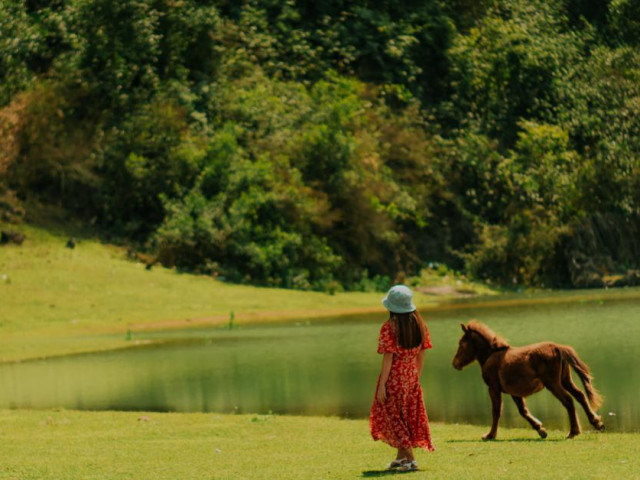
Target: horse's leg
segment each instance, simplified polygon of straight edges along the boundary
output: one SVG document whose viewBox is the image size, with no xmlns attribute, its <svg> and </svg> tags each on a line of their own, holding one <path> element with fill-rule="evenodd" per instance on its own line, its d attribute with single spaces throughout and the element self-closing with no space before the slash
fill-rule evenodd
<svg viewBox="0 0 640 480">
<path fill-rule="evenodd" d="M 492 425 L 490 431 L 481 438 L 484 440 L 491 440 L 495 439 L 497 434 L 498 424 L 501 415 L 502 409 L 502 401 L 501 392 L 499 388 L 494 388 L 490 387 L 489 390 L 492 406 Z"/>
<path fill-rule="evenodd" d="M 570 431 L 566 438 L 572 438 L 581 433 L 581 429 L 571 394 L 564 388 L 559 380 L 545 384 L 546 388 L 550 390 L 554 396 L 560 400 L 567 410 L 570 422 Z"/>
<path fill-rule="evenodd" d="M 581 391 L 572 380 L 571 374 L 569 366 L 565 364 L 563 367 L 562 376 L 562 385 L 580 404 L 584 409 L 589 421 L 596 429 L 601 431 L 604 430 L 604 425 L 600 416 L 596 414 L 594 410 L 592 409 L 584 392 Z"/>
<path fill-rule="evenodd" d="M 542 426 L 542 422 L 541 422 L 531 414 L 526 405 L 526 403 L 523 397 L 513 396 L 512 397 L 515 403 L 521 416 L 524 417 L 543 439 L 547 437 L 547 432 Z"/>
</svg>

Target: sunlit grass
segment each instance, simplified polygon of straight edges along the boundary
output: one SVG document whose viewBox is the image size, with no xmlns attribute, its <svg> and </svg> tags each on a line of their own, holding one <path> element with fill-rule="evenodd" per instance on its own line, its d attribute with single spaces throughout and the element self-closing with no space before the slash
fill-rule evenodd
<svg viewBox="0 0 640 480">
<path fill-rule="evenodd" d="M 66 238 L 24 226 L 28 239 L 22 247 L 3 247 L 0 251 L 0 274 L 8 277 L 2 282 L 3 308 L 3 328 L 9 331 L 63 324 L 101 326 L 128 325 L 209 316 L 221 316 L 226 319 L 233 310 L 238 321 L 256 312 L 313 309 L 319 311 L 339 308 L 378 307 L 381 294 L 375 293 L 329 294 L 253 287 L 228 284 L 209 277 L 182 274 L 158 266 L 147 272 L 143 263 L 127 261 L 124 249 L 102 244 L 92 240 L 81 240 L 74 250 L 65 248 Z"/>
<path fill-rule="evenodd" d="M 20 229 L 28 236 L 22 246 L 0 245 L 0 361 L 128 347 L 134 345 L 127 332 L 154 329 L 183 329 L 192 326 L 227 326 L 232 316 L 235 325 L 260 322 L 337 316 L 367 312 L 386 314 L 380 303 L 383 294 L 379 292 L 354 292 L 330 294 L 230 284 L 207 276 L 190 275 L 159 267 L 147 271 L 144 264 L 128 259 L 124 248 L 102 243 L 94 239 L 81 237 L 74 249 L 65 248 L 65 244 L 70 234 L 56 223 L 45 228 L 26 225 L 10 226 L 0 224 L 2 228 Z M 594 292 L 564 294 L 549 293 L 533 298 L 528 296 L 488 297 L 482 303 L 474 302 L 474 307 L 521 303 L 581 301 L 581 297 L 593 299 Z M 431 308 L 467 308 L 464 303 L 440 305 L 448 297 L 419 293 L 421 287 L 433 285 L 425 278 L 416 288 L 415 302 L 424 310 Z M 464 279 L 463 287 L 484 294 L 497 292 Z M 615 292 L 607 292 L 607 296 L 639 296 L 639 289 L 626 289 Z M 446 272 L 445 276 L 437 275 L 441 285 L 447 285 L 447 279 L 457 285 L 458 279 Z"/>
<path fill-rule="evenodd" d="M 187 327 L 191 325 L 222 325 L 228 323 L 232 315 L 236 324 L 272 320 L 312 317 L 362 311 L 385 312 L 380 303 L 382 294 L 378 292 L 362 293 L 357 292 L 329 294 L 229 284 L 210 277 L 185 274 L 160 267 L 147 271 L 143 263 L 129 260 L 123 248 L 103 244 L 93 239 L 80 239 L 74 249 L 64 247 L 69 236 L 65 232 L 24 225 L 16 227 L 28 236 L 23 246 L 0 245 L 0 360 L 5 360 L 127 346 L 126 331 L 147 328 Z M 434 304 L 434 298 L 417 293 L 416 300 L 419 305 Z"/>
<path fill-rule="evenodd" d="M 387 476 L 381 471 L 392 456 L 392 450 L 387 445 L 370 440 L 367 421 L 330 418 L 242 415 L 52 411 L 0 411 L 0 479 L 84 479 L 341 479 Z M 486 429 L 478 426 L 433 424 L 432 433 L 437 449 L 434 453 L 418 452 L 417 457 L 421 470 L 410 474 L 410 478 L 441 479 L 485 479 L 489 478 L 554 479 L 637 478 L 639 434 L 605 434 L 587 433 L 571 441 L 563 439 L 565 432 L 554 431 L 542 442 L 531 429 L 501 429 L 499 442 L 482 442 L 479 437 Z"/>
</svg>

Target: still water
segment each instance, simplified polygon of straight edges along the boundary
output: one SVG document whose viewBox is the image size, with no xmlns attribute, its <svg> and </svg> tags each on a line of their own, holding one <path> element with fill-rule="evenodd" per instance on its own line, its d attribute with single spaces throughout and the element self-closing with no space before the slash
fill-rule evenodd
<svg viewBox="0 0 640 480">
<path fill-rule="evenodd" d="M 0 408 L 49 408 L 241 413 L 269 413 L 308 415 L 333 415 L 358 418 L 367 417 L 382 357 L 375 353 L 379 328 L 386 316 L 380 315 L 354 316 L 322 321 L 226 329 L 193 330 L 181 334 L 190 338 L 178 341 L 165 334 L 134 334 L 134 340 L 156 339 L 164 344 L 101 354 L 72 356 L 39 361 L 0 365 Z M 533 299 L 522 297 L 516 302 L 479 300 L 423 311 L 431 332 L 434 348 L 427 353 L 422 381 L 430 420 L 454 423 L 489 424 L 491 405 L 476 362 L 461 372 L 452 369 L 451 362 L 461 333 L 460 324 L 474 318 L 484 322 L 516 345 L 548 340 L 571 344 L 593 372 L 596 386 L 606 398 L 601 411 L 608 431 L 640 431 L 640 291 L 630 294 L 604 292 Z M 568 428 L 566 410 L 545 390 L 528 399 L 530 410 L 550 428 Z M 504 396 L 505 405 L 502 426 L 526 426 L 509 397 Z M 584 428 L 590 428 L 581 409 L 581 422 Z"/>
</svg>

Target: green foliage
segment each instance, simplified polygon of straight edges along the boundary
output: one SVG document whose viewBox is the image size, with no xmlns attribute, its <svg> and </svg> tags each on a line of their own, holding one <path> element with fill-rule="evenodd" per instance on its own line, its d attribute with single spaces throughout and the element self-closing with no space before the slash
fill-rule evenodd
<svg viewBox="0 0 640 480">
<path fill-rule="evenodd" d="M 640 266 L 631 254 L 615 259 L 616 241 L 602 240 L 589 247 L 581 240 L 601 216 L 618 232 L 631 232 L 640 217 L 640 70 L 637 1 L 543 0 L 330 2 L 256 0 L 249 2 L 82 0 L 22 2 L 5 0 L 0 13 L 0 189 L 13 198 L 33 197 L 62 206 L 94 224 L 104 233 L 156 251 L 161 261 L 185 270 L 212 273 L 237 281 L 304 289 L 384 289 L 388 283 L 414 275 L 430 261 L 504 283 L 575 284 L 574 260 L 590 254 L 602 259 L 594 269 L 610 274 Z"/>
<path fill-rule="evenodd" d="M 583 209 L 594 208 L 603 211 L 624 211 L 626 215 L 637 212 L 640 199 L 631 192 L 640 155 L 640 69 L 639 65 L 640 57 L 636 49 L 626 47 L 613 50 L 602 47 L 594 50 L 589 59 L 579 66 L 571 88 L 566 87 L 566 101 L 559 113 L 559 120 L 566 125 L 579 151 L 584 158 L 582 176 Z"/>
<path fill-rule="evenodd" d="M 395 257 L 384 258 L 380 249 L 401 246 L 401 237 L 381 227 L 399 221 L 413 221 L 417 207 L 417 201 L 394 181 L 381 156 L 381 145 L 372 134 L 386 114 L 383 104 L 369 94 L 361 83 L 335 76 L 308 89 L 300 88 L 294 84 L 266 79 L 259 70 L 252 75 L 213 86 L 208 109 L 213 130 L 195 187 L 184 199 L 166 200 L 165 207 L 168 213 L 156 236 L 162 257 L 184 268 L 212 270 L 231 279 L 289 287 L 323 289 L 333 284 L 336 274 L 348 284 L 361 285 L 368 282 L 366 268 L 385 273 Z M 225 119 L 225 123 L 216 125 L 217 118 Z M 360 118 L 367 111 L 370 118 Z M 388 281 L 376 281 L 380 286 Z"/>
<path fill-rule="evenodd" d="M 27 88 L 37 75 L 46 72 L 51 65 L 54 58 L 62 52 L 64 41 L 62 32 L 64 27 L 60 14 L 54 9 L 48 8 L 41 10 L 38 16 L 29 14 L 24 2 L 16 0 L 3 0 L 0 10 L 0 63 L 0 106 L 6 105 L 16 93 Z"/>
<path fill-rule="evenodd" d="M 451 83 L 454 90 L 452 97 L 456 118 L 462 121 L 463 126 L 468 124 L 499 140 L 501 148 L 511 148 L 516 140 L 518 131 L 518 123 L 522 118 L 544 120 L 552 118 L 560 100 L 560 86 L 572 73 L 571 69 L 579 62 L 581 51 L 585 42 L 585 33 L 574 31 L 564 32 L 563 19 L 549 2 L 536 1 L 526 2 L 510 1 L 496 4 L 468 35 L 458 36 L 450 52 L 452 64 Z"/>
<path fill-rule="evenodd" d="M 194 182 L 205 154 L 199 138 L 188 126 L 186 112 L 173 101 L 159 98 L 152 102 L 144 105 L 118 127 L 108 130 L 101 153 L 101 173 L 105 180 L 97 200 L 102 207 L 99 220 L 121 234 L 132 236 L 140 240 L 147 237 L 163 217 L 162 197 L 174 198 L 183 195 Z"/>
<path fill-rule="evenodd" d="M 610 3 L 610 10 L 609 14 L 610 22 L 610 34 L 616 43 L 638 46 L 640 40 L 640 2 L 637 0 L 612 0 Z"/>
<path fill-rule="evenodd" d="M 568 133 L 556 126 L 523 121 L 520 125 L 521 129 L 513 154 L 513 169 L 516 192 L 520 196 L 515 201 L 524 207 L 539 207 L 548 213 L 555 214 L 563 221 L 571 218 L 578 193 L 576 189 L 579 184 L 580 164 L 578 155 L 570 149 L 568 141 Z"/>
<path fill-rule="evenodd" d="M 149 2 L 141 0 L 76 0 L 71 8 L 72 21 L 77 35 L 77 43 L 74 47 L 77 51 L 76 67 L 83 80 L 89 83 L 96 106 L 121 112 L 132 105 L 147 98 L 148 92 L 156 89 L 158 84 L 157 64 L 159 60 L 160 51 L 158 25 L 160 14 Z"/>
<path fill-rule="evenodd" d="M 223 191 L 209 198 L 203 195 L 198 185 L 183 200 L 165 203 L 167 214 L 156 235 L 161 257 L 184 268 L 205 270 L 209 273 L 221 274 L 233 280 L 302 289 L 319 288 L 321 283 L 331 279 L 331 273 L 339 260 L 326 245 L 323 239 L 312 234 L 307 223 L 313 211 L 318 208 L 308 190 L 301 184 L 299 176 L 291 175 L 287 165 L 282 158 L 273 160 L 265 156 L 254 162 L 246 159 L 227 164 L 224 174 L 229 180 Z"/>
<path fill-rule="evenodd" d="M 576 213 L 576 184 L 579 173 L 576 154 L 568 149 L 568 134 L 559 127 L 522 121 L 519 137 L 514 149 L 505 157 L 497 153 L 487 138 L 475 134 L 460 140 L 455 147 L 456 159 L 450 163 L 450 182 L 457 190 L 460 200 L 458 205 L 466 221 L 466 228 L 475 232 L 476 243 L 463 245 L 460 254 L 465 260 L 467 269 L 475 276 L 510 283 L 538 284 L 548 282 L 548 272 L 558 268 L 555 252 L 567 230 L 566 224 Z"/>
</svg>

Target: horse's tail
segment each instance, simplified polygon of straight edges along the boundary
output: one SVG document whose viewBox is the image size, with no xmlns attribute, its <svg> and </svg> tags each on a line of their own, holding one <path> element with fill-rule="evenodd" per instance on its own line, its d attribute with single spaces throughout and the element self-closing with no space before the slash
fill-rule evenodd
<svg viewBox="0 0 640 480">
<path fill-rule="evenodd" d="M 585 388 L 589 402 L 594 410 L 596 410 L 603 404 L 603 398 L 599 392 L 595 388 L 592 383 L 593 377 L 588 367 L 578 356 L 575 350 L 569 346 L 561 346 L 560 351 L 563 359 L 573 368 L 580 378 Z"/>
</svg>

